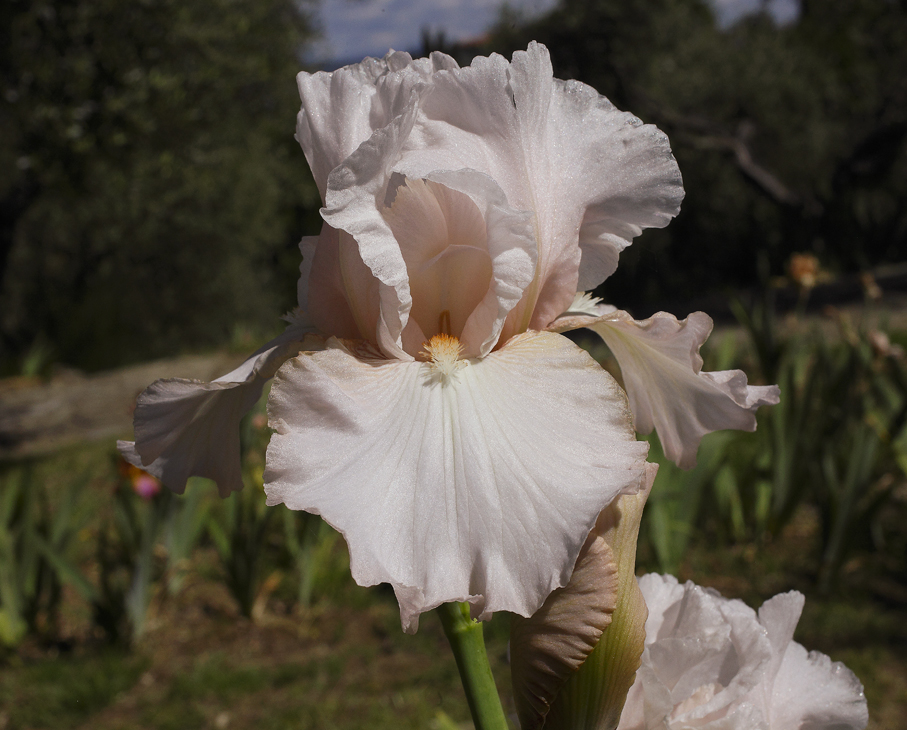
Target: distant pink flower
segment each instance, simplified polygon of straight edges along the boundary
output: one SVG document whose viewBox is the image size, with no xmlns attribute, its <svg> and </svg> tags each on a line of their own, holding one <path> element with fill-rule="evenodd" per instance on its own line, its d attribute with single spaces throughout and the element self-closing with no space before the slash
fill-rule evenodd
<svg viewBox="0 0 907 730">
<path fill-rule="evenodd" d="M 148 474 L 140 474 L 132 480 L 132 485 L 134 492 L 144 500 L 149 501 L 160 492 L 161 484 L 156 478 Z"/>
<path fill-rule="evenodd" d="M 128 481 L 134 492 L 144 500 L 147 501 L 151 499 L 159 493 L 161 489 L 161 482 L 156 478 L 137 466 L 121 459 L 118 464 L 118 471 L 122 478 Z"/>
</svg>

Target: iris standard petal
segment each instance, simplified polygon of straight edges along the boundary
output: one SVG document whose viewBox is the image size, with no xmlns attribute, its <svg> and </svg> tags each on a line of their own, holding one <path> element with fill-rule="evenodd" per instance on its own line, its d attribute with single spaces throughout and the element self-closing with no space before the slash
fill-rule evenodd
<svg viewBox="0 0 907 730">
<path fill-rule="evenodd" d="M 304 237 L 299 245 L 304 260 L 300 267 L 300 280 L 298 286 L 299 306 L 307 313 L 317 330 L 337 337 L 356 339 L 374 339 L 379 315 L 379 284 L 361 258 L 357 244 L 346 232 L 337 230 L 325 223 L 319 236 Z"/>
<path fill-rule="evenodd" d="M 390 226 L 381 214 L 378 207 L 385 198 L 394 162 L 411 130 L 416 116 L 419 91 L 414 88 L 410 104 L 386 126 L 378 130 L 330 174 L 322 217 L 331 227 L 347 232 L 358 245 L 361 258 L 378 283 L 380 313 L 376 338 L 387 355 L 407 360 L 412 358 L 402 349 L 402 333 L 412 306 L 406 263 Z"/>
<path fill-rule="evenodd" d="M 436 69 L 456 67 L 456 62 L 443 54 L 433 54 L 432 59 L 413 60 L 409 54 L 391 51 L 382 59 L 367 58 L 363 62 L 330 72 L 300 73 L 297 79 L 302 106 L 297 119 L 297 138 L 305 153 L 323 201 L 327 201 L 328 176 L 366 142 L 386 151 L 388 137 L 415 113 L 416 100 Z M 388 273 L 393 269 L 393 262 L 388 266 L 386 255 L 371 256 L 370 263 L 380 263 L 382 275 L 378 279 L 392 287 L 379 303 L 379 283 L 363 260 L 354 239 L 340 231 L 325 225 L 319 238 L 309 237 L 302 244 L 304 258 L 299 287 L 299 304 L 312 318 L 321 331 L 340 337 L 375 339 L 381 303 L 390 310 L 391 329 L 400 315 L 398 309 L 406 310 L 405 292 L 393 290 L 400 282 Z M 356 179 L 357 187 L 371 179 L 365 172 L 366 180 Z M 365 154 L 364 158 L 371 162 L 375 155 Z M 354 215 L 361 225 L 363 217 Z M 363 173 L 360 163 L 357 172 Z"/>
<path fill-rule="evenodd" d="M 395 236 L 406 264 L 413 303 L 407 326 L 417 331 L 412 339 L 416 355 L 425 341 L 440 333 L 460 336 L 470 315 L 489 290 L 492 276 L 492 261 L 488 253 L 485 221 L 479 209 L 469 197 L 442 184 L 424 180 L 408 180 L 404 178 L 404 182 L 396 187 L 393 203 L 382 211 Z"/>
<path fill-rule="evenodd" d="M 414 61 L 408 53 L 391 51 L 383 59 L 367 58 L 360 63 L 344 67 L 332 72 L 300 73 L 296 79 L 302 104 L 297 120 L 296 137 L 303 149 L 321 195 L 324 201 L 329 174 L 377 130 L 389 124 L 409 102 L 410 92 L 414 85 L 427 81 L 435 69 L 452 68 L 458 66 L 452 58 L 441 53 L 432 54 L 432 58 Z"/>
<path fill-rule="evenodd" d="M 230 373 L 212 382 L 178 379 L 165 379 L 154 382 L 138 397 L 134 418 L 135 442 L 118 441 L 118 449 L 127 461 L 153 475 L 174 492 L 183 493 L 190 476 L 200 476 L 216 481 L 221 497 L 242 488 L 239 433 L 240 420 L 260 398 L 265 384 L 285 361 L 302 350 L 321 348 L 322 338 L 309 334 L 304 326 L 290 325 L 284 333 L 265 345 Z"/>
<path fill-rule="evenodd" d="M 298 73 L 297 84 L 302 103 L 297 119 L 296 139 L 303 148 L 323 201 L 329 173 L 370 136 L 374 129 L 370 118 L 373 98 L 376 92 L 375 83 L 380 76 L 387 73 L 387 61 L 382 59 L 367 58 L 362 62 L 332 72 Z"/>
<path fill-rule="evenodd" d="M 404 629 L 416 631 L 419 614 L 448 601 L 470 601 L 477 617 L 504 609 L 527 616 L 535 612 L 551 591 L 567 582 L 581 547 L 602 508 L 620 493 L 637 490 L 644 474 L 647 445 L 634 441 L 624 394 L 610 376 L 568 339 L 548 333 L 528 332 L 482 359 L 467 362 L 449 377 L 441 377 L 432 363 L 372 360 L 332 339 L 326 351 L 289 360 L 278 373 L 269 401 L 270 424 L 276 431 L 269 447 L 265 479 L 268 502 L 317 513 L 345 535 L 350 550 L 352 575 L 361 586 L 389 582 L 398 596 Z"/>
<path fill-rule="evenodd" d="M 756 427 L 755 412 L 759 406 L 778 404 L 779 386 L 748 386 L 746 376 L 741 370 L 701 372 L 703 361 L 698 351 L 712 330 L 712 319 L 699 311 L 682 320 L 662 311 L 643 321 L 633 320 L 628 313 L 619 310 L 599 317 L 570 316 L 559 318 L 548 329 L 559 333 L 585 326 L 600 335 L 618 360 L 638 432 L 649 433 L 655 427 L 667 457 L 683 468 L 695 467 L 697 447 L 704 435 L 717 430 L 730 429 L 754 431 Z"/>
<path fill-rule="evenodd" d="M 537 259 L 537 247 L 530 214 L 510 208 L 499 186 L 486 175 L 472 170 L 434 172 L 424 180 L 399 179 L 392 204 L 382 211 L 393 231 L 407 267 L 413 305 L 407 327 L 418 327 L 418 337 L 410 337 L 416 348 L 411 354 L 417 353 L 424 342 L 440 332 L 457 336 L 463 345 L 465 356 L 484 356 L 498 343 L 505 320 L 533 278 Z M 442 313 L 446 314 L 446 329 L 441 326 Z"/>
<path fill-rule="evenodd" d="M 502 189 L 488 176 L 473 170 L 463 169 L 455 171 L 431 173 L 428 178 L 469 196 L 482 213 L 485 226 L 485 246 L 492 263 L 492 279 L 484 298 L 472 312 L 463 330 L 462 338 L 467 354 L 486 355 L 499 343 L 508 314 L 516 307 L 535 276 L 538 258 L 538 246 L 533 227 L 533 218 L 530 213 L 517 210 L 510 206 Z"/>
<path fill-rule="evenodd" d="M 588 85 L 554 80 L 548 50 L 535 42 L 524 52 L 516 52 L 511 63 L 499 55 L 474 59 L 469 67 L 435 73 L 415 126 L 396 169 L 410 177 L 424 177 L 434 170 L 469 168 L 486 173 L 501 186 L 511 207 L 533 212 L 539 247 L 538 277 L 515 310 L 504 336 L 529 328 L 542 329 L 569 306 L 577 289 L 594 287 L 614 271 L 619 251 L 646 227 L 663 227 L 677 213 L 683 195 L 681 176 L 664 134 L 627 113 L 621 112 Z"/>
</svg>

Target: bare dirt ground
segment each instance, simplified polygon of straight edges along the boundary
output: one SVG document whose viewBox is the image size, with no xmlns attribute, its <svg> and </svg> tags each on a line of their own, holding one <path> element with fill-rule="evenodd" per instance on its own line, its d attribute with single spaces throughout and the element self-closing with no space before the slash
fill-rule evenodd
<svg viewBox="0 0 907 730">
<path fill-rule="evenodd" d="M 63 728 L 96 730 L 209 728 L 213 730 L 324 728 L 347 730 L 374 728 L 410 729 L 472 727 L 454 661 L 436 616 L 426 613 L 416 636 L 403 635 L 396 603 L 387 590 L 358 588 L 348 581 L 341 596 L 321 601 L 313 607 L 286 610 L 275 600 L 254 621 L 241 616 L 221 582 L 205 576 L 204 555 L 199 570 L 179 594 L 168 598 L 159 594 L 153 602 L 148 629 L 132 651 L 106 649 L 79 630 L 86 626 L 75 617 L 70 627 L 77 635 L 63 651 L 34 642 L 21 648 L 13 665 L 0 667 L 0 727 L 9 730 Z M 490 658 L 507 703 L 506 638 L 491 636 L 488 641 Z"/>
<path fill-rule="evenodd" d="M 212 355 L 196 355 L 174 358 L 88 375 L 71 370 L 61 370 L 48 380 L 36 377 L 25 377 L 0 379 L 0 460 L 40 456 L 74 444 L 115 438 L 130 433 L 136 396 L 156 379 L 176 377 L 209 381 L 230 371 L 242 361 L 242 356 L 217 353 Z"/>
</svg>

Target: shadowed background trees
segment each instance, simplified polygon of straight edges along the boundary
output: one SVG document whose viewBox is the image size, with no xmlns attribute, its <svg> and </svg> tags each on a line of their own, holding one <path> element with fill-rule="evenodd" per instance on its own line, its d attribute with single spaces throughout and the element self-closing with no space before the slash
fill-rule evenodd
<svg viewBox="0 0 907 730">
<path fill-rule="evenodd" d="M 707 3 L 696 0 L 656 0 L 652 2 L 563 0 L 555 11 L 527 24 L 505 14 L 489 45 L 506 54 L 535 38 L 550 48 L 557 77 L 580 79 L 668 134 L 685 180 L 686 197 L 679 217 L 664 231 L 648 232 L 622 255 L 619 271 L 601 290 L 610 301 L 632 307 L 637 314 L 650 313 L 660 303 L 760 283 L 769 274 L 781 274 L 792 252 L 812 251 L 830 269 L 850 272 L 905 258 L 907 238 L 907 3 L 889 0 L 802 1 L 796 22 L 779 28 L 767 13 L 753 15 L 725 30 L 718 27 Z"/>
<path fill-rule="evenodd" d="M 298 103 L 294 80 L 309 25 L 291 0 L 53 0 L 9 0 L 0 9 L 2 92 L 0 126 L 0 339 L 5 370 L 14 370 L 27 354 L 91 369 L 224 342 L 234 335 L 235 324 L 256 329 L 279 326 L 277 315 L 293 306 L 302 210 L 317 207 L 317 195 L 292 134 Z"/>
<path fill-rule="evenodd" d="M 129 4 L 111 0 L 11 0 L 0 7 L 0 372 L 31 371 L 51 361 L 95 369 L 229 341 L 245 331 L 258 338 L 279 325 L 275 315 L 294 305 L 299 236 L 317 231 L 318 197 L 292 133 L 298 101 L 293 80 L 312 25 L 290 0 L 146 0 Z M 599 293 L 641 317 L 669 304 L 679 313 L 692 298 L 763 284 L 769 276 L 781 274 L 792 252 L 814 252 L 831 271 L 852 272 L 905 258 L 907 231 L 907 2 L 891 0 L 803 1 L 796 22 L 780 27 L 765 13 L 721 29 L 704 0 L 563 0 L 550 14 L 528 21 L 505 9 L 497 26 L 481 44 L 450 46 L 442 33 L 425 35 L 426 50 L 441 48 L 466 63 L 477 53 L 511 53 L 535 38 L 550 47 L 557 77 L 583 79 L 623 108 L 668 132 L 688 190 L 679 218 L 663 231 L 649 231 L 622 255 L 620 268 Z"/>
</svg>

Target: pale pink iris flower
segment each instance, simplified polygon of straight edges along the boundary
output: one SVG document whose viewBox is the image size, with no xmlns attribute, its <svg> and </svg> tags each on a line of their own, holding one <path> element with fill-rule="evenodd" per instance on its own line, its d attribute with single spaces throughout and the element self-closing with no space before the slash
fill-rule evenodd
<svg viewBox="0 0 907 730">
<path fill-rule="evenodd" d="M 739 600 L 732 600 L 689 582 L 682 585 L 672 576 L 648 574 L 638 580 L 648 608 L 645 648 L 635 682 L 626 699 L 618 730 L 796 730 L 862 730 L 868 723 L 867 703 L 859 680 L 847 667 L 818 652 L 809 652 L 792 638 L 804 604 L 804 596 L 795 590 L 768 599 L 756 613 Z"/>
<path fill-rule="evenodd" d="M 586 84 L 554 79 L 546 47 L 534 43 L 510 62 L 496 54 L 461 68 L 444 53 L 418 60 L 396 52 L 330 73 L 300 74 L 297 133 L 324 202 L 321 235 L 303 239 L 298 309 L 285 333 L 217 382 L 157 381 L 140 397 L 136 413 L 136 442 L 120 444 L 125 456 L 180 492 L 190 474 L 213 478 L 224 494 L 241 487 L 237 423 L 276 372 L 268 408 L 273 435 L 264 476 L 269 502 L 319 514 L 347 538 L 354 578 L 361 586 L 389 582 L 397 593 L 404 629 L 415 631 L 420 613 L 449 601 L 469 601 L 477 618 L 502 609 L 530 616 L 553 589 L 567 583 L 581 547 L 601 510 L 619 494 L 635 492 L 644 481 L 647 448 L 632 432 L 657 429 L 669 458 L 691 467 L 702 434 L 721 428 L 755 429 L 755 408 L 777 401 L 777 388 L 749 387 L 741 372 L 702 373 L 698 350 L 711 328 L 709 317 L 698 313 L 681 322 L 664 313 L 642 322 L 576 293 L 593 288 L 615 271 L 620 251 L 646 227 L 664 227 L 677 212 L 683 194 L 680 174 L 664 133 L 615 107 Z M 586 325 L 602 335 L 621 365 L 628 394 L 585 352 L 558 333 Z"/>
</svg>

